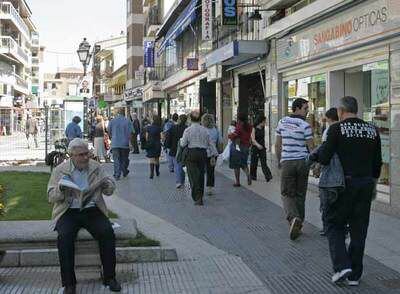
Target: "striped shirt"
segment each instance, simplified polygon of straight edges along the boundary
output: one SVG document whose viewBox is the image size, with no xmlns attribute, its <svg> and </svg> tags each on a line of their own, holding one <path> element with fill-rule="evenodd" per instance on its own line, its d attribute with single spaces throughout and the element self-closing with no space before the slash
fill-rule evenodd
<svg viewBox="0 0 400 294">
<path fill-rule="evenodd" d="M 306 145 L 306 141 L 313 138 L 312 130 L 310 124 L 298 116 L 288 116 L 282 118 L 279 122 L 276 131 L 276 135 L 282 137 L 282 147 L 281 162 L 293 160 L 297 160 L 306 158 L 309 153 Z"/>
</svg>

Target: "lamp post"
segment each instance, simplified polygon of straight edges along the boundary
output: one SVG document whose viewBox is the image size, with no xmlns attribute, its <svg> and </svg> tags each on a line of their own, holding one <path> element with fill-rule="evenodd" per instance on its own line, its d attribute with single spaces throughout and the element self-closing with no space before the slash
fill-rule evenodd
<svg viewBox="0 0 400 294">
<path fill-rule="evenodd" d="M 79 45 L 77 52 L 79 59 L 82 64 L 84 68 L 84 76 L 86 76 L 86 74 L 87 66 L 89 65 L 92 55 L 90 52 L 91 45 L 88 42 L 86 38 L 84 38 L 82 42 Z"/>
</svg>

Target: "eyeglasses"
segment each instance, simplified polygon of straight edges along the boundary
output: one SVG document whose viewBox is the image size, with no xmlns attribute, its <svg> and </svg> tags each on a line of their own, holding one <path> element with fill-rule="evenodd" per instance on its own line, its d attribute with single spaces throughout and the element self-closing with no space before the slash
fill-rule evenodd
<svg viewBox="0 0 400 294">
<path fill-rule="evenodd" d="M 77 153 L 79 154 L 76 153 L 71 156 L 75 157 L 88 157 L 89 156 L 89 152 L 87 151 L 88 152 Z"/>
</svg>

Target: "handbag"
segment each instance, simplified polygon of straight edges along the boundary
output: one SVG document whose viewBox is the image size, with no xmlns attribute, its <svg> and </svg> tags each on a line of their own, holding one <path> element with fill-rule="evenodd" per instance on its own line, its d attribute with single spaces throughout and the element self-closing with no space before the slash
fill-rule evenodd
<svg viewBox="0 0 400 294">
<path fill-rule="evenodd" d="M 106 133 L 105 132 L 103 137 L 105 150 L 110 150 L 111 144 L 111 142 L 108 134 Z"/>
<path fill-rule="evenodd" d="M 187 146 L 183 147 L 178 143 L 177 151 L 176 155 L 176 159 L 178 163 L 182 164 L 183 166 L 186 165 L 187 157 L 188 159 L 188 154 L 189 150 Z"/>
</svg>

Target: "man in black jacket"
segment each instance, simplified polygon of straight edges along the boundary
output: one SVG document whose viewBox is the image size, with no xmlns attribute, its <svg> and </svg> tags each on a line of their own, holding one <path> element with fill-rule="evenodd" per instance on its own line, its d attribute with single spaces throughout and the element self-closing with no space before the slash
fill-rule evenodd
<svg viewBox="0 0 400 294">
<path fill-rule="evenodd" d="M 178 123 L 173 125 L 166 133 L 165 142 L 165 146 L 168 150 L 168 154 L 172 160 L 176 177 L 176 188 L 179 189 L 183 187 L 185 180 L 185 173 L 182 164 L 178 162 L 176 158 L 177 150 L 180 138 L 182 138 L 184 131 L 186 128 L 187 115 L 183 114 L 179 116 Z"/>
<path fill-rule="evenodd" d="M 371 203 L 375 186 L 380 175 L 382 162 L 380 137 L 377 128 L 357 117 L 358 107 L 357 100 L 353 97 L 342 97 L 338 108 L 339 122 L 330 126 L 328 131 L 327 140 L 321 147 L 318 153 L 318 161 L 324 165 L 328 165 L 333 155 L 338 154 L 345 175 L 345 190 L 339 194 L 338 199 L 327 208 L 327 233 L 331 258 L 335 273 L 332 277 L 332 283 L 340 283 L 347 279 L 350 286 L 358 286 L 363 270 L 363 258 L 370 214 Z M 347 249 L 345 242 L 345 227 L 349 223 L 351 242 Z"/>
</svg>

